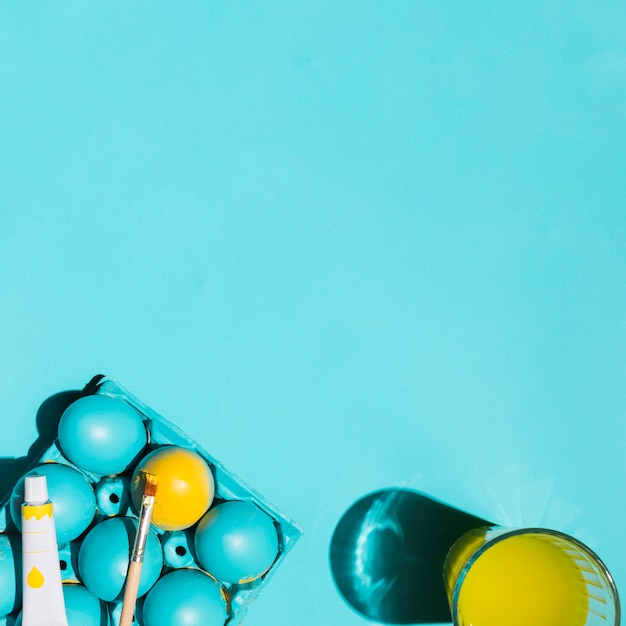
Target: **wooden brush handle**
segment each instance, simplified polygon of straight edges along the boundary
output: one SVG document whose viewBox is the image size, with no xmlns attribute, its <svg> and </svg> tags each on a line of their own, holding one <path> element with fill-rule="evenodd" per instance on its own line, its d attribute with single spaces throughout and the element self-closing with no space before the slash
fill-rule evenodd
<svg viewBox="0 0 626 626">
<path fill-rule="evenodd" d="M 131 626 L 133 619 L 134 611 L 137 597 L 140 578 L 142 566 L 142 562 L 138 562 L 133 560 L 130 564 L 126 580 L 121 617 L 120 620 L 120 626 Z"/>
</svg>

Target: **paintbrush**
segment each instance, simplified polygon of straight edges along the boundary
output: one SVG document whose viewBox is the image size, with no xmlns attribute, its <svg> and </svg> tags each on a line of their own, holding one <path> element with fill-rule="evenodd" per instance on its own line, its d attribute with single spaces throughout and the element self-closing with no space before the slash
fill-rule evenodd
<svg viewBox="0 0 626 626">
<path fill-rule="evenodd" d="M 149 529 L 158 485 L 156 476 L 143 471 L 144 488 L 137 531 L 135 538 L 132 555 L 127 575 L 120 621 L 120 626 L 130 626 L 133 619 L 145 549 Z"/>
</svg>

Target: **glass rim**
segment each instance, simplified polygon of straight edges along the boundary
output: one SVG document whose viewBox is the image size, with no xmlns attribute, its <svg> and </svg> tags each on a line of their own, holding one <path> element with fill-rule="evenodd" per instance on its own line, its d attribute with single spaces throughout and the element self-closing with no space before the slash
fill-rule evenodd
<svg viewBox="0 0 626 626">
<path fill-rule="evenodd" d="M 561 531 L 538 527 L 516 528 L 507 529 L 499 526 L 493 526 L 486 531 L 502 529 L 501 533 L 486 541 L 474 551 L 463 566 L 457 577 L 452 591 L 451 604 L 451 614 L 453 625 L 458 626 L 458 606 L 461 587 L 467 574 L 478 558 L 497 543 L 513 536 L 528 534 L 552 535 L 570 543 L 590 557 L 595 564 L 606 581 L 613 598 L 615 610 L 615 617 L 613 626 L 620 626 L 621 620 L 621 607 L 618 590 L 611 574 L 604 562 L 593 550 L 579 540 Z"/>
</svg>

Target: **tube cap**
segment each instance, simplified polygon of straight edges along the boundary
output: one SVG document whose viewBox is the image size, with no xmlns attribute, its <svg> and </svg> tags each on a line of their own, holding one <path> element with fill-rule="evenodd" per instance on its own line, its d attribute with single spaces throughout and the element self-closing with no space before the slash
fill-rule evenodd
<svg viewBox="0 0 626 626">
<path fill-rule="evenodd" d="M 31 475 L 25 477 L 24 489 L 25 497 L 25 503 L 31 505 L 38 505 L 46 503 L 48 500 L 48 490 L 46 477 L 42 475 Z"/>
</svg>

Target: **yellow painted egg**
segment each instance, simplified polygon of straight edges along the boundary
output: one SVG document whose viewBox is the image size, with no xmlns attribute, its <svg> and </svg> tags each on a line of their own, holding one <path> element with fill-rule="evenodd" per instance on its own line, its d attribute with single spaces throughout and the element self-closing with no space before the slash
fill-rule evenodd
<svg viewBox="0 0 626 626">
<path fill-rule="evenodd" d="M 152 522 L 158 528 L 167 531 L 183 530 L 195 524 L 209 508 L 214 498 L 215 484 L 211 469 L 205 460 L 193 450 L 177 446 L 164 446 L 153 451 L 143 458 L 136 467 L 131 484 L 132 499 L 135 509 L 139 511 L 145 483 L 141 473 L 146 472 L 155 476 L 157 484 Z"/>
</svg>

